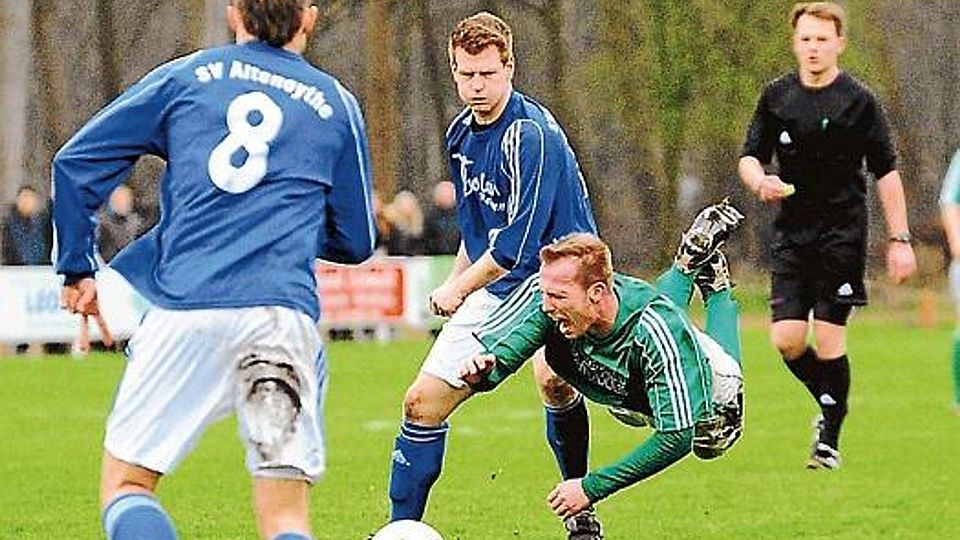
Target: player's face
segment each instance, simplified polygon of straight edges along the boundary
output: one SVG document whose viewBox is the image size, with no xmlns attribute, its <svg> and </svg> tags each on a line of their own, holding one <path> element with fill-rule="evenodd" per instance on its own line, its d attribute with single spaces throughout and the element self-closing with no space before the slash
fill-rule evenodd
<svg viewBox="0 0 960 540">
<path fill-rule="evenodd" d="M 582 336 L 593 327 L 597 320 L 597 308 L 589 299 L 587 288 L 577 280 L 578 267 L 574 259 L 567 257 L 540 266 L 540 285 L 543 297 L 541 310 L 549 317 L 557 323 L 562 334 L 569 339 L 574 339 Z"/>
<path fill-rule="evenodd" d="M 469 107 L 480 122 L 487 123 L 496 120 L 504 109 L 512 88 L 513 62 L 504 64 L 501 60 L 499 50 L 492 45 L 482 50 L 478 55 L 472 55 L 459 47 L 454 50 L 454 59 L 455 63 L 452 67 L 453 75 L 460 98 Z"/>
<path fill-rule="evenodd" d="M 800 71 L 807 74 L 818 76 L 829 72 L 837 68 L 839 56 L 845 47 L 845 39 L 837 34 L 836 26 L 832 20 L 823 19 L 810 15 L 803 15 L 798 19 L 793 38 L 793 51 L 797 59 Z"/>
</svg>

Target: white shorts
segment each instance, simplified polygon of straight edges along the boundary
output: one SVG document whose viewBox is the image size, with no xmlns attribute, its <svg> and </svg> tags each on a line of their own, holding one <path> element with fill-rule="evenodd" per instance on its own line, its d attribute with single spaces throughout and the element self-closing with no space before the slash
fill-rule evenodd
<svg viewBox="0 0 960 540">
<path fill-rule="evenodd" d="M 738 395 L 743 392 L 743 377 L 741 368 L 738 362 L 731 356 L 711 337 L 698 329 L 695 329 L 695 333 L 712 371 L 713 403 L 719 405 L 736 404 Z"/>
<path fill-rule="evenodd" d="M 470 359 L 484 351 L 483 347 L 473 334 L 488 315 L 501 305 L 503 301 L 482 288 L 468 296 L 453 316 L 444 323 L 420 370 L 439 378 L 456 388 L 462 388 L 467 384 L 458 377 L 459 368 L 463 362 Z"/>
<path fill-rule="evenodd" d="M 241 439 L 246 449 L 246 467 L 255 476 L 317 480 L 324 470 L 325 454 L 322 419 L 326 377 L 326 360 L 322 342 L 311 317 L 284 307 L 253 307 L 236 309 L 180 310 L 150 309 L 135 332 L 127 348 L 128 360 L 107 425 L 104 447 L 116 458 L 162 473 L 172 472 L 198 441 L 207 426 L 233 412 L 237 414 Z M 251 403 L 271 403 L 257 407 Z"/>
</svg>

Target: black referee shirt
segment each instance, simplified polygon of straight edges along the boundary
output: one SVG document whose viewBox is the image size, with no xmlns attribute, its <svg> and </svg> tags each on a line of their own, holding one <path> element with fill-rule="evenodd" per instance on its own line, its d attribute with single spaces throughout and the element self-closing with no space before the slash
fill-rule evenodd
<svg viewBox="0 0 960 540">
<path fill-rule="evenodd" d="M 863 167 L 864 158 L 868 169 L 877 180 L 896 168 L 896 152 L 885 113 L 870 89 L 847 73 L 841 72 L 835 81 L 823 88 L 810 88 L 803 86 L 797 73 L 787 74 L 771 82 L 765 87 L 748 130 L 742 156 L 753 156 L 764 164 L 769 164 L 775 151 L 779 166 L 779 175 L 783 181 L 796 185 L 796 193 L 781 203 L 781 222 L 812 213 L 821 214 L 865 203 L 866 183 Z"/>
</svg>

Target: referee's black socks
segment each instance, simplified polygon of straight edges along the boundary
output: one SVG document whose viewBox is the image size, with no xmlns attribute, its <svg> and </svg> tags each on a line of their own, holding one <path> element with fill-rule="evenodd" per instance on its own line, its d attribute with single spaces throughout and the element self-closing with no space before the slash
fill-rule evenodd
<svg viewBox="0 0 960 540">
<path fill-rule="evenodd" d="M 821 383 L 821 393 L 818 398 L 824 418 L 824 427 L 820 437 L 820 442 L 824 443 L 835 449 L 839 449 L 838 444 L 841 427 L 848 410 L 847 403 L 850 385 L 850 370 L 848 357 L 844 355 L 834 359 L 820 359 L 819 372 Z"/>
<path fill-rule="evenodd" d="M 788 360 L 784 358 L 785 365 L 798 380 L 803 383 L 813 398 L 819 402 L 821 392 L 819 363 L 815 352 L 812 348 L 808 347 L 801 356 L 793 360 Z"/>
</svg>

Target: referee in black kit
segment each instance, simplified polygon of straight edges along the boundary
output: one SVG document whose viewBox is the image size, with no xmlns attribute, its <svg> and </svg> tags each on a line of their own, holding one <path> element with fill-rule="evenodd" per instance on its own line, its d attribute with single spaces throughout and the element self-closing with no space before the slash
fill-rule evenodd
<svg viewBox="0 0 960 540">
<path fill-rule="evenodd" d="M 847 411 L 850 371 L 846 350 L 846 325 L 853 307 L 867 304 L 864 282 L 867 236 L 866 180 L 862 162 L 875 178 L 888 232 L 887 267 L 889 276 L 899 284 L 916 270 L 900 174 L 896 169 L 896 154 L 885 114 L 871 90 L 838 67 L 838 58 L 845 48 L 845 15 L 841 7 L 831 2 L 797 3 L 790 17 L 793 33 L 792 45 L 799 69 L 765 85 L 749 128 L 737 171 L 743 183 L 765 203 L 780 206 L 774 227 L 771 309 L 772 313 L 771 338 L 792 374 L 804 384 L 821 409 L 814 422 L 815 436 L 807 468 L 832 470 L 840 467 L 839 434 Z M 763 167 L 776 153 L 780 175 L 767 175 Z M 807 341 L 811 310 L 813 314 L 813 347 Z"/>
</svg>

